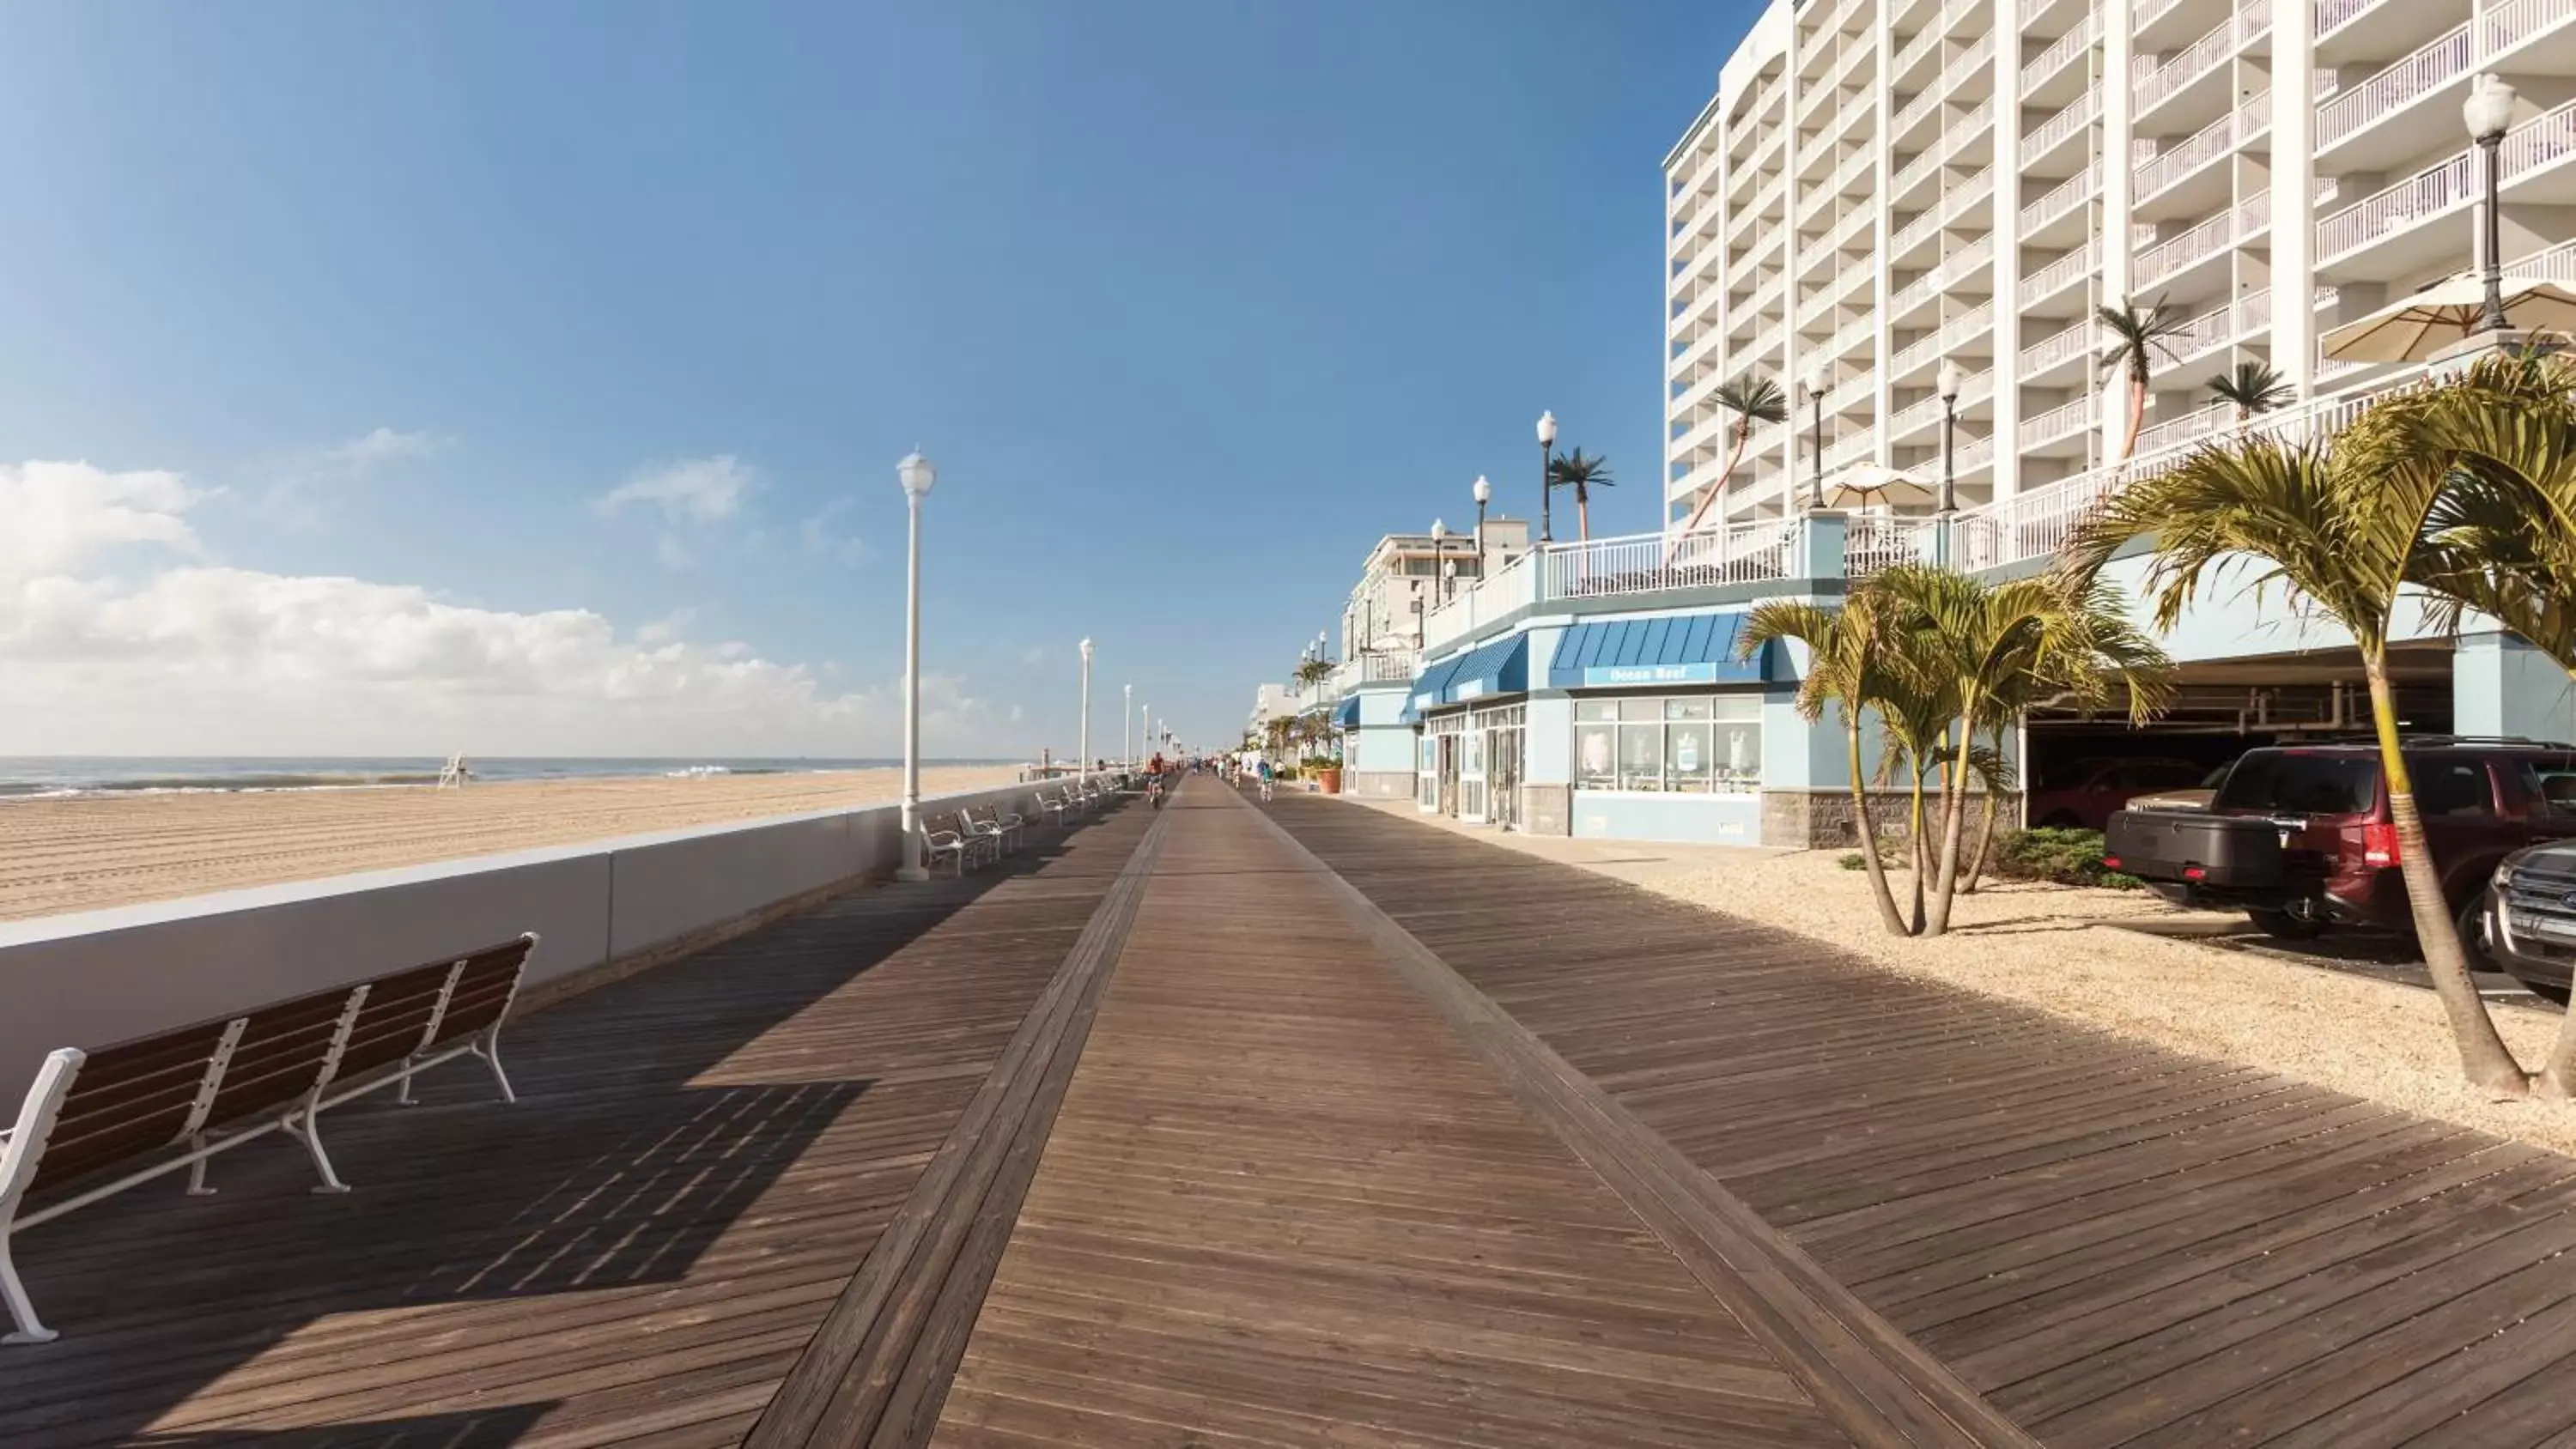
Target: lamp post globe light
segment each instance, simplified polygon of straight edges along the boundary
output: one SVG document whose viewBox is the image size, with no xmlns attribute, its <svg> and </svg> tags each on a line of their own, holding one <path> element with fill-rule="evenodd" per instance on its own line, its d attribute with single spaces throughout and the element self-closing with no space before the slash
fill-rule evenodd
<svg viewBox="0 0 2576 1449">
<path fill-rule="evenodd" d="M 2472 141 L 2485 153 L 2485 205 L 2480 235 L 2484 284 L 2483 314 L 2475 330 L 2479 332 L 2505 331 L 2509 326 L 2502 299 L 2500 246 L 2499 185 L 2500 144 L 2510 128 L 2517 91 L 2497 75 L 2486 72 L 2474 77 L 2461 111 Z"/>
<path fill-rule="evenodd" d="M 1434 546 L 1434 560 L 1435 580 L 1439 579 L 1446 564 L 1446 548 L 1448 533 L 1443 520 L 1435 519 L 1430 535 Z M 1445 592 L 1442 601 L 1446 602 Z"/>
<path fill-rule="evenodd" d="M 1811 440 L 1812 462 L 1810 508 L 1817 511 L 1823 509 L 1821 423 L 1823 402 L 1831 382 L 1829 370 L 1820 363 L 1810 373 L 1804 383 L 1812 405 L 1812 423 Z"/>
<path fill-rule="evenodd" d="M 929 878 L 923 863 L 919 804 L 920 714 L 920 637 L 921 505 L 938 478 L 930 460 L 917 448 L 897 463 L 898 478 L 908 502 L 906 667 L 904 679 L 903 772 L 900 818 L 903 856 L 895 874 L 898 881 L 923 881 Z"/>
<path fill-rule="evenodd" d="M 1478 578 L 1484 577 L 1485 537 L 1485 521 L 1492 490 L 1487 478 L 1480 474 L 1474 481 L 1471 492 L 1476 506 L 1475 546 L 1477 559 L 1479 563 Z"/>
<path fill-rule="evenodd" d="M 1087 783 L 1091 762 L 1089 742 L 1089 692 L 1091 668 L 1094 650 L 1092 640 L 1086 637 L 1078 643 L 1081 664 L 1080 723 L 1078 734 L 1079 746 L 1078 777 Z"/>
<path fill-rule="evenodd" d="M 1543 545 L 1552 541 L 1550 501 L 1552 497 L 1552 448 L 1557 435 L 1557 423 L 1551 411 L 1543 411 L 1536 423 L 1536 435 L 1542 449 L 1542 529 L 1540 541 Z"/>
</svg>

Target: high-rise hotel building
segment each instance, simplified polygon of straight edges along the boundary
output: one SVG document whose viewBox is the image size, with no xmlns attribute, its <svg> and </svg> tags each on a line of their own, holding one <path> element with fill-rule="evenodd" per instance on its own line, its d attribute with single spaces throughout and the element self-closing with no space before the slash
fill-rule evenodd
<svg viewBox="0 0 2576 1449">
<path fill-rule="evenodd" d="M 1734 422 L 1713 393 L 1739 373 L 1773 379 L 1791 399 L 1788 424 L 1759 427 L 1709 521 L 1769 518 L 1803 504 L 1813 417 L 1803 380 L 1822 374 L 1824 471 L 1870 461 L 1936 480 L 1943 418 L 1935 378 L 1944 358 L 1961 369 L 1955 464 L 1961 506 L 2032 495 L 2104 464 L 2126 424 L 2126 383 L 2103 383 L 2097 305 L 2164 303 L 2188 322 L 2157 367 L 2140 455 L 2228 425 L 2206 384 L 2242 359 L 2267 363 L 2305 400 L 2370 382 L 2373 371 L 2323 359 L 2320 334 L 2471 264 L 2485 175 L 2460 109 L 2475 74 L 2496 72 L 2518 89 L 2515 124 L 2500 148 L 2502 251 L 2509 272 L 2576 277 L 2558 248 L 2576 226 L 2576 0 L 1774 0 L 1721 70 L 1717 92 L 1668 159 L 1668 527 L 1687 517 L 1727 466 Z"/>
</svg>

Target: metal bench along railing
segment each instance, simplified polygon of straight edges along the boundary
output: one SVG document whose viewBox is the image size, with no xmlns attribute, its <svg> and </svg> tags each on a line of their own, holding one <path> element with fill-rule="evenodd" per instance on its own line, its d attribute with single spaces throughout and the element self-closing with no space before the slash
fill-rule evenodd
<svg viewBox="0 0 2576 1449">
<path fill-rule="evenodd" d="M 1000 853 L 1007 854 L 1015 852 L 1022 840 L 1025 818 L 1016 812 L 1005 812 L 995 805 L 968 808 L 959 818 L 970 831 L 991 841 Z"/>
<path fill-rule="evenodd" d="M 319 1113 L 389 1085 L 408 1104 L 414 1075 L 453 1058 L 472 1054 L 484 1060 L 504 1101 L 517 1100 L 498 1057 L 498 1037 L 538 938 L 533 933 L 468 954 L 88 1051 L 59 1048 L 45 1059 L 12 1127 L 0 1135 L 0 1291 L 14 1328 L 0 1343 L 42 1343 L 57 1336 L 40 1322 L 10 1257 L 11 1236 L 147 1181 L 186 1168 L 188 1196 L 207 1196 L 206 1163 L 214 1156 L 276 1131 L 303 1144 L 320 1179 L 313 1192 L 347 1192 L 320 1141 Z M 20 1206 L 40 1192 L 52 1195 L 31 1211 Z"/>
</svg>

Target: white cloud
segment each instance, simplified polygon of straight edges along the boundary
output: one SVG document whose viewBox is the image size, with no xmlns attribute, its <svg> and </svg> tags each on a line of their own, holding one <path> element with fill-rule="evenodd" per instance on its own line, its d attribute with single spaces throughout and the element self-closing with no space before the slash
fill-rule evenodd
<svg viewBox="0 0 2576 1449">
<path fill-rule="evenodd" d="M 853 689 L 826 685 L 821 669 L 766 659 L 744 642 L 684 643 L 687 610 L 622 636 L 607 617 L 583 608 L 519 612 L 461 603 L 424 587 L 333 576 L 289 576 L 208 562 L 185 515 L 214 497 L 165 472 L 109 473 L 79 462 L 0 467 L 0 597 L 0 752 L 133 753 L 408 753 L 889 755 L 899 747 L 900 681 Z M 933 754 L 977 754 L 1001 747 L 985 732 L 992 717 L 957 678 L 926 677 L 923 720 Z M 108 567 L 149 549 L 151 571 L 119 575 Z"/>
<path fill-rule="evenodd" d="M 757 471 L 728 454 L 650 467 L 594 500 L 594 507 L 603 514 L 616 515 L 634 507 L 657 510 L 669 521 L 702 524 L 718 523 L 738 515 L 747 496 L 761 486 Z"/>
<path fill-rule="evenodd" d="M 401 432 L 388 427 L 380 426 L 355 439 L 327 450 L 323 456 L 355 471 L 364 472 L 385 463 L 430 455 L 444 447 L 447 440 L 425 432 Z"/>
<path fill-rule="evenodd" d="M 800 521 L 797 532 L 808 553 L 827 555 L 845 563 L 857 563 L 865 553 L 864 541 L 857 535 L 842 533 L 835 528 L 835 520 L 857 508 L 857 498 L 844 494 L 826 502 L 819 510 Z"/>
</svg>

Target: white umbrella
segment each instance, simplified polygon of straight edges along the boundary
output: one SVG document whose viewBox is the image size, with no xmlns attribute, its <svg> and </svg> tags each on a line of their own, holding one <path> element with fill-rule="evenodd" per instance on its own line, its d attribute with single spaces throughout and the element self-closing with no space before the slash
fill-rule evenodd
<svg viewBox="0 0 2576 1449">
<path fill-rule="evenodd" d="M 1839 471 L 1825 482 L 1824 503 L 1827 508 L 1841 509 L 1879 504 L 1890 506 L 1934 503 L 1938 495 L 1933 490 L 1905 473 L 1875 464 L 1858 464 Z"/>
<path fill-rule="evenodd" d="M 2480 275 L 2463 273 L 2391 302 L 2363 318 L 2332 329 L 2322 339 L 2328 359 L 2352 362 L 2423 361 L 2444 347 L 2468 338 L 2485 318 L 2485 285 Z M 2509 320 L 2517 330 L 2576 332 L 2576 293 L 2554 281 L 2507 275 L 2501 279 L 2502 300 Z"/>
</svg>

